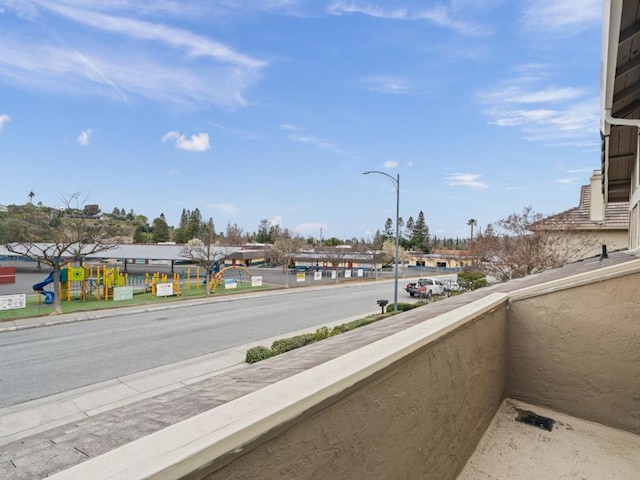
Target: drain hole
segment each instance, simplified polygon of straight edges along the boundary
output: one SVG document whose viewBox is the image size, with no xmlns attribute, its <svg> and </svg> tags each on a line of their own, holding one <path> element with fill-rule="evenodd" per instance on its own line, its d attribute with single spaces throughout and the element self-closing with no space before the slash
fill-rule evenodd
<svg viewBox="0 0 640 480">
<path fill-rule="evenodd" d="M 552 431 L 555 421 L 551 418 L 542 416 L 530 411 L 524 410 L 516 409 L 518 413 L 516 421 L 523 423 L 529 424 L 548 431 Z"/>
</svg>

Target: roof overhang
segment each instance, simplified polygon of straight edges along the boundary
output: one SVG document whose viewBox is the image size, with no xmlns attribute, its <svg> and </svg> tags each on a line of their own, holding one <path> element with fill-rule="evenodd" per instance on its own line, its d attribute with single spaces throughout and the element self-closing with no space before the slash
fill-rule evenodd
<svg viewBox="0 0 640 480">
<path fill-rule="evenodd" d="M 603 191 L 606 202 L 623 202 L 629 200 L 631 188 L 631 178 L 638 146 L 638 135 L 640 124 L 640 0 L 604 0 L 602 32 L 600 99 L 601 103 L 601 116 Z"/>
</svg>

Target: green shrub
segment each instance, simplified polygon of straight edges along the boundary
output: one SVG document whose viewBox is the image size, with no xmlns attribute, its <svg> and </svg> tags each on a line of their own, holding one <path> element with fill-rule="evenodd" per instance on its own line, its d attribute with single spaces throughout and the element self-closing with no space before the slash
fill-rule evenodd
<svg viewBox="0 0 640 480">
<path fill-rule="evenodd" d="M 316 341 L 314 334 L 304 334 L 293 337 L 282 339 L 277 340 L 272 343 L 271 349 L 275 355 L 283 353 L 307 345 Z"/>
<path fill-rule="evenodd" d="M 398 312 L 402 312 L 407 311 L 420 306 L 424 304 L 418 302 L 416 303 L 398 303 L 397 306 L 397 310 Z M 387 305 L 386 310 L 387 313 L 393 313 L 394 311 L 394 304 L 391 303 Z"/>
<path fill-rule="evenodd" d="M 347 324 L 342 324 L 335 326 L 331 329 L 330 334 L 330 336 L 334 336 L 344 332 L 348 331 L 348 327 Z"/>
<path fill-rule="evenodd" d="M 262 346 L 255 347 L 247 351 L 246 358 L 246 363 L 254 363 L 265 359 L 315 342 L 320 340 L 346 332 L 377 321 L 387 317 L 389 314 L 377 314 L 350 322 L 338 325 L 332 328 L 324 327 L 317 329 L 315 333 L 304 334 L 293 337 L 281 339 L 274 341 L 270 349 L 266 347 Z M 409 305 L 411 309 L 419 305 L 409 304 L 398 304 L 400 311 L 400 306 Z M 405 310 L 410 308 L 404 307 Z"/>
<path fill-rule="evenodd" d="M 462 289 L 469 290 L 473 290 L 484 287 L 488 286 L 488 281 L 487 283 L 486 277 L 482 272 L 478 271 L 464 271 L 458 273 L 457 278 L 457 282 Z"/>
<path fill-rule="evenodd" d="M 317 329 L 314 335 L 315 340 L 318 341 L 328 338 L 330 334 L 330 331 L 328 327 L 322 327 L 318 329 Z"/>
<path fill-rule="evenodd" d="M 272 350 L 266 347 L 262 346 L 258 346 L 248 350 L 246 354 L 246 362 L 251 364 L 265 359 L 273 356 L 276 354 Z"/>
</svg>

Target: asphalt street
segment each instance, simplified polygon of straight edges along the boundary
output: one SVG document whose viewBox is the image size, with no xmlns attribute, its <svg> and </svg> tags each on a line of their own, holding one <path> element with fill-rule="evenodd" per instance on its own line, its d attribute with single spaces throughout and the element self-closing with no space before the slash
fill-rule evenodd
<svg viewBox="0 0 640 480">
<path fill-rule="evenodd" d="M 0 364 L 0 408 L 144 370 L 180 361 L 291 332 L 335 323 L 377 311 L 377 298 L 393 299 L 393 282 L 387 281 L 306 289 L 294 289 L 250 295 L 246 298 L 221 299 L 194 306 L 175 307 L 167 310 L 145 311 L 96 320 L 0 333 L 0 348 L 3 360 Z M 402 300 L 413 301 L 403 291 Z"/>
</svg>

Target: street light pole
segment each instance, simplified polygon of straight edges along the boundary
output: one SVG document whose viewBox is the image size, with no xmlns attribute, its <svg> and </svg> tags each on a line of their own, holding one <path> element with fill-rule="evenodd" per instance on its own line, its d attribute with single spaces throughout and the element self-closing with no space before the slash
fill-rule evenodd
<svg viewBox="0 0 640 480">
<path fill-rule="evenodd" d="M 366 175 L 373 173 L 383 175 L 389 178 L 393 183 L 396 189 L 396 215 L 395 256 L 394 293 L 394 312 L 398 312 L 398 274 L 399 266 L 398 268 L 399 258 L 399 210 L 400 188 L 400 181 L 399 172 L 396 177 L 396 178 L 384 172 L 378 171 L 366 171 L 362 173 Z"/>
</svg>

